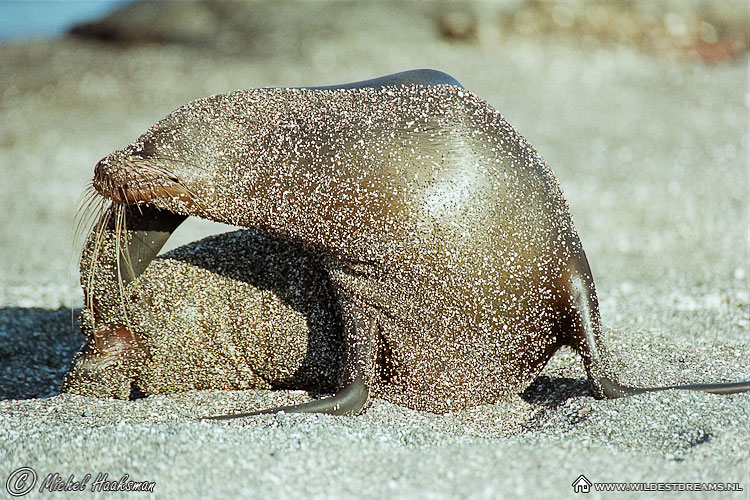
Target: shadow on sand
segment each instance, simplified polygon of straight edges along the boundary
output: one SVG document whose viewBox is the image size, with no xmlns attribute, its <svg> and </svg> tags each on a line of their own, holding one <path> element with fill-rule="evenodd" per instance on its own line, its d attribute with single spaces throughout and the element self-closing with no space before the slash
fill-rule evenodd
<svg viewBox="0 0 750 500">
<path fill-rule="evenodd" d="M 60 308 L 56 310 L 37 308 L 8 307 L 0 309 L 0 400 L 15 399 L 29 399 L 47 397 L 57 394 L 63 379 L 84 339 L 78 328 L 79 309 Z"/>
</svg>

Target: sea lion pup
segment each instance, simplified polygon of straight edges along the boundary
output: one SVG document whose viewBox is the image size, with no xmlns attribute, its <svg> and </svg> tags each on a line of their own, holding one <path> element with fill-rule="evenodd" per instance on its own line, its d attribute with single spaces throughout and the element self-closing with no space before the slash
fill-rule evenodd
<svg viewBox="0 0 750 500">
<path fill-rule="evenodd" d="M 81 258 L 81 280 L 86 306 L 81 313 L 81 329 L 87 339 L 63 383 L 62 392 L 99 397 L 130 398 L 132 389 L 145 395 L 204 389 L 300 389 L 320 394 L 334 392 L 343 366 L 343 331 L 330 282 L 319 258 L 299 246 L 253 231 L 237 231 L 203 239 L 157 257 L 142 270 L 135 270 L 129 252 L 149 229 L 153 231 L 177 219 L 145 205 L 116 215 L 122 207 L 112 206 L 102 216 L 87 240 Z"/>
<path fill-rule="evenodd" d="M 597 395 L 612 398 L 654 389 L 629 388 L 618 383 L 603 354 L 597 298 L 591 271 L 555 176 L 537 152 L 490 105 L 438 73 L 428 71 L 404 84 L 318 89 L 253 89 L 212 96 L 188 103 L 161 120 L 129 146 L 102 159 L 95 168 L 94 186 L 102 196 L 119 203 L 147 203 L 169 212 L 254 228 L 318 252 L 336 291 L 345 328 L 345 372 L 335 395 L 305 404 L 271 410 L 356 414 L 365 406 L 374 378 L 386 379 L 395 394 L 417 407 L 452 409 L 492 402 L 525 389 L 560 346 L 572 346 L 581 356 Z M 679 386 L 685 388 L 728 393 L 750 389 L 750 382 L 731 384 Z"/>
</svg>

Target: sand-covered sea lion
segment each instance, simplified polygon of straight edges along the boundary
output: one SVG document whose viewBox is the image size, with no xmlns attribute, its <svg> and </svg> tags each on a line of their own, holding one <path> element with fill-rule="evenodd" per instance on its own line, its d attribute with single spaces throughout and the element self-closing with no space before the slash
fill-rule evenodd
<svg viewBox="0 0 750 500">
<path fill-rule="evenodd" d="M 405 84 L 377 84 L 378 80 L 340 88 L 243 90 L 196 100 L 174 111 L 131 144 L 101 160 L 95 168 L 94 187 L 103 196 L 119 204 L 147 204 L 164 211 L 253 228 L 318 253 L 335 290 L 345 332 L 345 373 L 333 396 L 283 410 L 353 414 L 363 409 L 375 379 L 387 380 L 393 394 L 417 408 L 450 409 L 492 402 L 526 388 L 559 346 L 568 345 L 579 351 L 595 391 L 601 396 L 616 397 L 652 389 L 622 387 L 608 367 L 601 341 L 598 305 L 591 271 L 556 179 L 539 154 L 491 106 L 438 72 L 419 72 Z M 716 392 L 750 390 L 750 381 L 733 384 L 699 384 L 679 387 Z M 148 242 L 130 247 L 147 262 L 157 245 Z M 168 225 L 153 232 L 166 238 L 174 228 Z"/>
</svg>

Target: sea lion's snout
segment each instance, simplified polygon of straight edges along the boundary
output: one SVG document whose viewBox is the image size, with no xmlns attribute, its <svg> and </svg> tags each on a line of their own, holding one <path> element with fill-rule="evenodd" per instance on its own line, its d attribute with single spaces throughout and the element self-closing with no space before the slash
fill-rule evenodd
<svg viewBox="0 0 750 500">
<path fill-rule="evenodd" d="M 100 160 L 95 166 L 94 171 L 93 185 L 98 193 L 107 198 L 111 198 L 110 194 L 113 190 L 114 186 L 112 175 L 112 170 L 107 156 L 106 158 Z"/>
<path fill-rule="evenodd" d="M 188 191 L 180 182 L 178 178 L 164 168 L 138 155 L 121 156 L 116 153 L 104 158 L 97 163 L 94 170 L 93 186 L 100 195 L 118 203 L 129 205 L 149 202 L 159 199 L 179 199 L 185 201 L 190 201 L 190 196 Z"/>
</svg>

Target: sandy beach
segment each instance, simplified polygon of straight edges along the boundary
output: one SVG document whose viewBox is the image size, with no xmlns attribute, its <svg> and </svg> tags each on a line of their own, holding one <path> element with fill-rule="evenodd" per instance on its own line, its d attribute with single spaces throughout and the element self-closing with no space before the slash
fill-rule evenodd
<svg viewBox="0 0 750 500">
<path fill-rule="evenodd" d="M 475 19 L 473 33 L 445 31 L 445 26 L 461 29 L 461 16 L 447 19 L 411 4 L 400 10 L 392 4 L 341 4 L 339 21 L 328 21 L 320 7 L 283 3 L 270 26 L 298 26 L 289 36 L 280 28 L 257 31 L 256 38 L 226 37 L 208 46 L 197 41 L 216 38 L 196 28 L 186 43 L 182 30 L 164 43 L 151 39 L 113 43 L 83 37 L 0 46 L 0 441 L 0 497 L 26 466 L 38 475 L 31 497 L 50 494 L 39 486 L 51 473 L 80 480 L 92 473 L 85 495 L 100 472 L 112 480 L 150 481 L 158 498 L 607 498 L 628 493 L 603 492 L 575 493 L 572 484 L 582 473 L 591 483 L 719 483 L 741 491 L 715 493 L 716 498 L 750 498 L 750 394 L 720 395 L 672 391 L 612 400 L 594 399 L 579 359 L 572 351 L 559 352 L 527 391 L 511 400 L 447 415 L 418 412 L 375 399 L 361 416 L 272 415 L 222 422 L 200 421 L 204 415 L 302 400 L 304 392 L 193 392 L 124 402 L 58 394 L 60 383 L 83 339 L 75 323 L 82 302 L 73 229 L 77 203 L 98 159 L 130 142 L 153 123 L 189 100 L 238 88 L 325 85 L 425 67 L 443 70 L 495 107 L 538 149 L 559 178 L 596 279 L 606 340 L 624 382 L 639 385 L 748 380 L 750 376 L 750 63 L 744 47 L 737 56 L 708 61 L 687 50 L 682 52 L 571 36 L 524 36 Z M 227 227 L 192 220 L 169 243 L 170 249 Z M 644 491 L 629 498 L 705 498 L 706 492 Z M 149 494 L 141 492 L 109 493 L 131 499 Z M 733 3 L 747 20 L 747 4 Z M 261 2 L 258 17 L 274 10 Z"/>
</svg>

